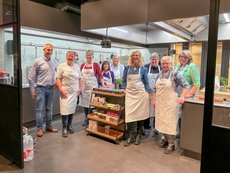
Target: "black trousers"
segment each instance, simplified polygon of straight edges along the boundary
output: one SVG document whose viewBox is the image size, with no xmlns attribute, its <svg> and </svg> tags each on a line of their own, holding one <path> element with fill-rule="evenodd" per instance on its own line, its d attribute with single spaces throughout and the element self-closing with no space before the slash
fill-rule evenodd
<svg viewBox="0 0 230 173">
<path fill-rule="evenodd" d="M 137 133 L 137 132 L 142 130 L 143 125 L 144 121 L 142 120 L 140 121 L 138 121 L 127 123 L 128 128 L 128 132 L 129 134 L 132 133 Z"/>
<path fill-rule="evenodd" d="M 88 108 L 84 107 L 85 116 L 87 119 L 87 115 L 92 113 L 93 108 Z"/>
</svg>

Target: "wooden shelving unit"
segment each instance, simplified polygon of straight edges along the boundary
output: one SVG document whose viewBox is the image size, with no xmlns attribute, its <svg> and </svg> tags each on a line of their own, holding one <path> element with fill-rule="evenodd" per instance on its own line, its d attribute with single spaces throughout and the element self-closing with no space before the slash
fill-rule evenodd
<svg viewBox="0 0 230 173">
<path fill-rule="evenodd" d="M 117 114 L 118 114 L 118 119 L 116 122 L 107 120 L 102 118 L 100 118 L 93 113 L 87 116 L 89 120 L 92 120 L 97 122 L 96 130 L 91 130 L 89 129 L 93 129 L 87 125 L 86 130 L 87 133 L 97 135 L 116 142 L 117 143 L 122 137 L 123 139 L 125 127 L 123 126 L 125 121 L 124 120 L 124 113 L 125 109 L 124 104 L 124 98 L 125 96 L 123 92 L 119 93 L 113 92 L 110 90 L 95 88 L 97 89 L 93 89 L 92 94 L 94 94 L 98 97 L 102 96 L 109 100 L 109 103 L 119 104 L 117 103 L 119 102 L 120 107 L 112 108 L 114 107 L 109 107 L 98 102 L 92 102 L 92 95 L 91 97 L 91 101 L 90 106 L 95 108 L 95 109 L 99 111 L 103 110 L 106 112 L 113 112 Z M 105 126 L 107 126 L 110 125 L 109 134 L 106 134 L 105 130 Z M 105 112 L 104 116 L 108 116 Z"/>
</svg>

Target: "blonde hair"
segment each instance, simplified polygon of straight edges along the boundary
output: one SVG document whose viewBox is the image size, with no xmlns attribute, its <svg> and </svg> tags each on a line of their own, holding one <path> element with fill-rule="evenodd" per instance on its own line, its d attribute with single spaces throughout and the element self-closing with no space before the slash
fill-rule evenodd
<svg viewBox="0 0 230 173">
<path fill-rule="evenodd" d="M 168 63 L 172 64 L 173 60 L 171 56 L 165 56 L 161 58 L 161 63 L 162 63 L 167 60 L 168 62 Z"/>
<path fill-rule="evenodd" d="M 139 55 L 139 61 L 138 66 L 142 66 L 143 64 L 143 58 L 140 51 L 136 50 L 137 51 L 133 51 L 128 59 L 128 66 L 133 66 L 132 61 L 132 56 L 136 53 L 140 54 Z"/>
<path fill-rule="evenodd" d="M 189 61 L 187 62 L 189 63 L 193 61 L 193 59 L 191 51 L 187 50 L 182 50 L 182 51 L 179 55 L 179 59 L 181 55 L 183 55 L 187 57 Z"/>
</svg>

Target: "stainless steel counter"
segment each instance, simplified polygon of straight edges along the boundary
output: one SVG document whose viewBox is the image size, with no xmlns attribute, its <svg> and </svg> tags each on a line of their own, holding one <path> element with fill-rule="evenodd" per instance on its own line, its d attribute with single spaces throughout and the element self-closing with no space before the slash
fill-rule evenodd
<svg viewBox="0 0 230 173">
<path fill-rule="evenodd" d="M 22 111 L 23 123 L 25 123 L 30 122 L 35 120 L 35 99 L 34 101 L 31 97 L 31 94 L 29 86 L 27 87 L 23 86 L 25 87 L 22 90 Z M 53 114 L 54 115 L 56 115 L 60 113 L 59 98 L 59 92 L 57 88 L 56 87 L 54 94 Z"/>
<path fill-rule="evenodd" d="M 190 98 L 185 100 L 182 111 L 181 126 L 181 133 L 180 146 L 186 151 L 192 152 L 199 155 L 201 154 L 202 137 L 203 123 L 204 101 L 202 100 L 198 100 Z M 230 105 L 229 101 L 224 103 L 214 103 L 213 112 L 213 124 L 220 126 L 230 127 Z"/>
</svg>

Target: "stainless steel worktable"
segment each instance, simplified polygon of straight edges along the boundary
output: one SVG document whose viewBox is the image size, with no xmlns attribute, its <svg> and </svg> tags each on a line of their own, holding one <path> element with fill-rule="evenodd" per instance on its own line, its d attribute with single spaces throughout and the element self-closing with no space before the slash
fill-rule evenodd
<svg viewBox="0 0 230 173">
<path fill-rule="evenodd" d="M 181 130 L 180 147 L 184 149 L 185 153 L 189 153 L 188 155 L 192 157 L 194 157 L 192 155 L 197 158 L 199 159 L 201 153 L 202 137 L 203 121 L 203 117 L 204 101 L 202 100 L 198 100 L 191 98 L 187 98 L 183 106 L 181 122 Z M 221 126 L 225 126 L 230 127 L 230 104 L 229 102 L 227 103 L 216 103 L 214 104 L 213 113 L 213 124 Z"/>
</svg>

